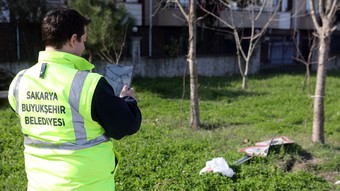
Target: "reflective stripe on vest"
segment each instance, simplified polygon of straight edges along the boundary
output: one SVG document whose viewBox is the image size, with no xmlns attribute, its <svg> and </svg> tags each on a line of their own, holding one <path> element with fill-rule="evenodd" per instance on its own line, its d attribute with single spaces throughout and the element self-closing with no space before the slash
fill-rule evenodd
<svg viewBox="0 0 340 191">
<path fill-rule="evenodd" d="M 19 90 L 20 82 L 24 74 L 27 70 L 24 70 L 18 77 L 16 83 L 14 87 L 13 94 L 15 98 L 16 102 L 16 112 L 18 115 L 19 107 Z M 22 129 L 21 125 L 20 124 L 20 129 Z"/>
<path fill-rule="evenodd" d="M 46 142 L 38 140 L 32 138 L 27 135 L 24 135 L 24 144 L 41 148 L 61 149 L 70 150 L 75 150 L 84 148 L 88 148 L 99 144 L 105 142 L 109 141 L 108 137 L 104 135 L 101 135 L 91 140 L 87 141 L 86 131 L 84 125 L 84 118 L 80 115 L 79 111 L 79 107 L 80 99 L 85 80 L 89 72 L 78 71 L 74 77 L 72 82 L 68 101 L 71 107 L 72 119 L 75 134 L 76 142 L 74 143 L 70 142 L 62 143 L 54 143 Z M 14 94 L 16 101 L 16 111 L 18 114 L 19 108 L 19 85 L 22 78 L 25 72 L 23 72 L 18 78 L 15 87 Z"/>
</svg>

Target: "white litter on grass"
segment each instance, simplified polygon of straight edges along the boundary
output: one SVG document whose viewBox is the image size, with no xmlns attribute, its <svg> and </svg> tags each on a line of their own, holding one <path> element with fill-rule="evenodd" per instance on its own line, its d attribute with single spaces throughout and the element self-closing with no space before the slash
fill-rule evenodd
<svg viewBox="0 0 340 191">
<path fill-rule="evenodd" d="M 337 185 L 340 185 L 340 181 L 337 181 L 333 184 Z"/>
<path fill-rule="evenodd" d="M 235 174 L 234 173 L 233 169 L 229 167 L 229 166 L 225 160 L 224 158 L 220 157 L 216 158 L 214 158 L 210 161 L 208 161 L 206 162 L 206 166 L 200 171 L 200 175 L 205 172 L 215 172 L 220 173 L 225 176 L 230 177 L 231 177 Z"/>
</svg>

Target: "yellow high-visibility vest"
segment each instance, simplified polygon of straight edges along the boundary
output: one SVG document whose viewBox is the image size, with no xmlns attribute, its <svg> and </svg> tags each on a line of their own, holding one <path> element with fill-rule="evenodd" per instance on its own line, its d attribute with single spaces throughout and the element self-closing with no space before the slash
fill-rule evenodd
<svg viewBox="0 0 340 191">
<path fill-rule="evenodd" d="M 30 68 L 22 71 L 16 76 L 10 86 L 8 98 L 11 106 L 20 118 L 21 131 L 24 135 L 25 157 L 25 168 L 28 180 L 28 190 L 48 191 L 63 190 L 82 190 L 86 191 L 97 190 L 103 191 L 114 190 L 115 155 L 112 143 L 108 137 L 104 135 L 105 131 L 91 116 L 91 106 L 93 94 L 101 75 L 85 71 L 93 68 L 93 65 L 82 58 L 68 53 L 53 51 L 41 51 L 39 55 L 39 62 Z"/>
</svg>

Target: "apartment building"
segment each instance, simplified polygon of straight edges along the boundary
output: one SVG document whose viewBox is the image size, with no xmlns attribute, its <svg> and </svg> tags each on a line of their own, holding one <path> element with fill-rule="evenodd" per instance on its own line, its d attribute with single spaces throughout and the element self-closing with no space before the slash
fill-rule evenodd
<svg viewBox="0 0 340 191">
<path fill-rule="evenodd" d="M 9 5 L 7 0 L 0 0 L 0 61 L 5 63 L 10 62 L 31 61 L 35 61 L 37 58 L 39 50 L 43 50 L 43 45 L 41 39 L 40 29 L 40 25 L 37 20 L 41 17 L 43 13 L 42 9 L 49 9 L 55 7 L 62 6 L 66 5 L 64 0 L 29 1 L 23 1 L 24 3 L 19 7 L 21 12 L 26 9 L 28 5 L 33 4 L 37 5 L 34 13 L 26 13 L 26 18 L 12 18 L 15 17 L 13 13 L 10 13 Z M 43 4 L 39 2 L 46 2 Z"/>
<path fill-rule="evenodd" d="M 233 20 L 235 27 L 242 28 L 244 33 L 249 32 L 253 26 L 255 30 L 264 27 L 277 8 L 278 9 L 272 22 L 263 36 L 259 46 L 261 54 L 260 58 L 262 66 L 270 66 L 284 64 L 295 64 L 299 51 L 306 57 L 310 51 L 310 45 L 312 37 L 313 25 L 310 15 L 310 11 L 311 7 L 308 0 L 259 0 L 257 5 L 242 6 L 233 1 L 227 4 L 222 4 L 217 0 L 204 0 L 199 2 L 205 5 L 212 4 L 217 5 L 213 11 L 219 15 L 222 20 L 227 21 Z M 125 3 L 129 11 L 135 15 L 138 19 L 139 36 L 142 36 L 142 55 L 152 57 L 185 55 L 187 50 L 187 24 L 175 0 L 126 0 Z M 198 37 L 197 48 L 197 56 L 214 55 L 232 55 L 236 53 L 233 37 L 230 33 L 230 27 L 207 15 L 204 19 L 198 22 L 197 33 Z M 339 27 L 332 37 L 331 50 L 331 54 L 336 54 L 340 53 L 340 46 L 335 43 L 339 40 Z M 249 15 L 251 12 L 255 14 L 261 13 L 252 25 Z M 184 8 L 188 8 L 189 0 L 179 0 Z M 198 17 L 203 15 L 199 8 L 197 12 Z M 143 10 L 132 9 L 129 7 L 138 7 Z M 247 47 L 247 42 L 244 42 L 244 46 Z"/>
<path fill-rule="evenodd" d="M 260 59 L 261 67 L 272 66 L 284 64 L 295 64 L 298 52 L 301 52 L 306 57 L 310 51 L 310 41 L 313 36 L 313 25 L 310 15 L 310 11 L 311 7 L 308 0 L 258 0 L 258 4 L 254 5 L 244 6 L 231 1 L 227 4 L 222 4 L 217 0 L 197 0 L 204 6 L 215 5 L 214 13 L 218 14 L 222 20 L 227 21 L 233 19 L 234 25 L 241 29 L 246 35 L 251 30 L 252 26 L 258 30 L 266 24 L 277 7 L 278 9 L 275 18 L 271 23 L 263 36 L 259 45 Z M 187 54 L 188 35 L 186 22 L 175 0 L 122 0 L 120 3 L 124 4 L 130 14 L 134 16 L 137 22 L 134 28 L 134 35 L 141 37 L 140 45 L 141 47 L 140 53 L 142 57 L 153 58 L 171 57 L 182 56 Z M 236 54 L 236 49 L 233 37 L 230 33 L 230 27 L 210 16 L 206 16 L 198 7 L 197 12 L 198 17 L 204 16 L 197 24 L 197 57 L 212 56 L 231 56 Z M 7 45 L 0 49 L 0 60 L 18 60 L 32 56 L 38 52 L 37 48 L 29 48 L 33 44 L 37 44 L 39 49 L 37 28 L 30 30 L 24 27 L 19 30 L 17 25 L 9 23 L 9 13 L 6 4 L 7 0 L 0 0 L 1 4 L 0 17 L 0 28 L 4 35 L 0 35 L 0 43 Z M 337 42 L 340 38 L 339 27 L 332 37 L 331 50 L 331 54 L 340 54 L 340 46 Z M 46 5 L 48 8 L 65 5 L 68 0 L 46 0 Z M 249 14 L 252 10 L 256 14 L 262 12 L 254 24 L 250 23 Z M 184 8 L 188 8 L 189 0 L 179 0 Z M 22 34 L 32 34 L 31 38 L 25 38 Z M 246 49 L 247 45 L 246 39 L 242 44 Z"/>
</svg>

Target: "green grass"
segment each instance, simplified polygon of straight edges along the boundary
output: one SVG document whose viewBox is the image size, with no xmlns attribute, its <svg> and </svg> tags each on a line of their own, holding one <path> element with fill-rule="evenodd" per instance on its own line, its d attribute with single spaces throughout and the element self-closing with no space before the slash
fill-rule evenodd
<svg viewBox="0 0 340 191">
<path fill-rule="evenodd" d="M 323 145 L 311 143 L 312 129 L 312 101 L 307 92 L 302 90 L 302 85 L 304 74 L 272 74 L 252 76 L 249 80 L 249 91 L 241 91 L 240 86 L 241 79 L 237 76 L 219 77 L 210 78 L 206 77 L 199 77 L 199 84 L 200 114 L 202 126 L 201 130 L 192 130 L 189 126 L 190 102 L 189 93 L 189 83 L 186 82 L 183 102 L 183 78 L 163 78 L 151 79 L 139 78 L 133 79 L 143 117 L 143 121 L 141 129 L 137 134 L 114 142 L 117 151 L 121 153 L 123 161 L 116 177 L 117 190 L 195 190 L 199 191 L 230 190 L 326 190 L 339 190 L 340 186 L 335 186 L 334 182 L 340 179 L 340 104 L 339 93 L 340 76 L 339 72 L 335 71 L 328 74 L 326 85 L 325 110 L 325 137 L 326 143 Z M 0 111 L 1 116 L 0 123 L 0 158 L 1 162 L 0 171 L 0 190 L 25 190 L 26 179 L 24 171 L 22 138 L 17 118 L 6 105 Z M 255 142 L 269 139 L 276 135 L 284 135 L 296 142 L 292 145 L 272 147 L 268 156 L 264 158 L 256 157 L 245 163 L 237 166 L 232 164 L 245 155 L 237 151 L 242 147 L 252 146 Z M 199 173 L 207 161 L 217 157 L 223 157 L 236 173 L 232 178 L 225 177 L 215 173 L 207 173 L 200 176 Z M 316 77 L 312 76 L 313 85 Z"/>
</svg>

